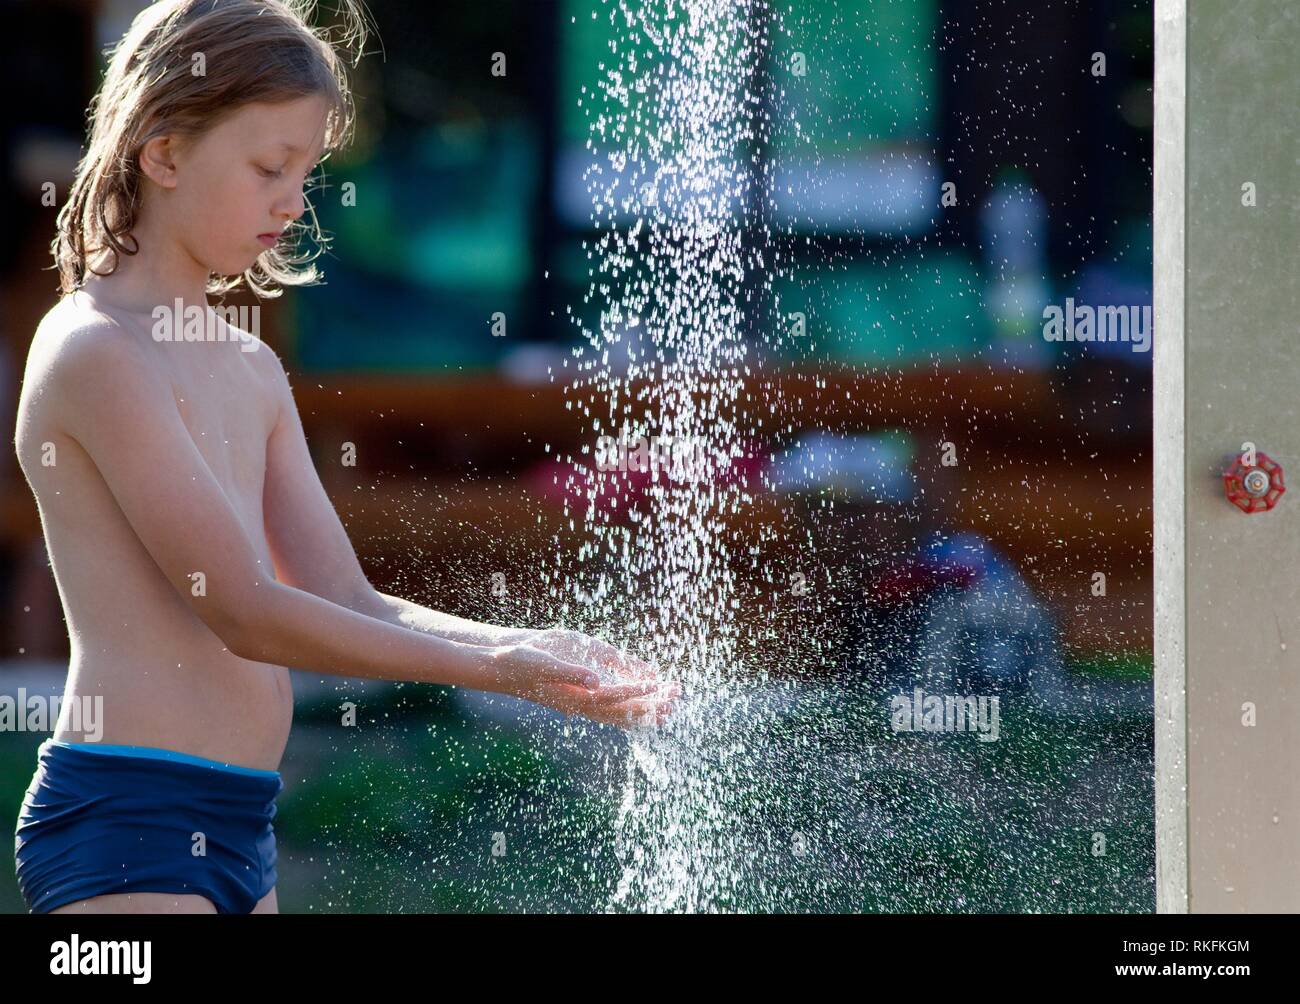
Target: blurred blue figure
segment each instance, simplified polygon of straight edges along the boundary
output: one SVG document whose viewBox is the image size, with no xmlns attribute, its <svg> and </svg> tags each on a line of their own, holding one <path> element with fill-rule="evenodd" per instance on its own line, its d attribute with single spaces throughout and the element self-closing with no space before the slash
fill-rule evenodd
<svg viewBox="0 0 1300 1004">
<path fill-rule="evenodd" d="M 930 599 L 920 628 L 913 672 L 916 684 L 936 693 L 970 694 L 1021 691 L 1057 680 L 1063 668 L 1052 618 L 1013 565 L 979 534 L 962 533 L 952 536 L 937 534 L 925 549 L 926 559 L 937 568 L 964 570 L 971 576 L 965 588 L 936 593 Z"/>
<path fill-rule="evenodd" d="M 916 450 L 912 437 L 899 429 L 848 436 L 817 431 L 805 432 L 793 446 L 775 457 L 767 475 L 771 489 L 780 492 L 815 492 L 828 489 L 842 490 L 857 499 L 887 502 L 907 502 L 915 497 L 915 477 L 909 467 Z"/>
<path fill-rule="evenodd" d="M 994 329 L 993 361 L 1022 368 L 1043 369 L 1050 365 L 1054 355 L 1051 345 L 1042 338 L 1043 309 L 1051 298 L 1046 256 L 1048 212 L 1046 201 L 1021 171 L 1005 172 L 981 205 L 979 213 L 981 241 L 986 271 L 985 305 Z"/>
</svg>

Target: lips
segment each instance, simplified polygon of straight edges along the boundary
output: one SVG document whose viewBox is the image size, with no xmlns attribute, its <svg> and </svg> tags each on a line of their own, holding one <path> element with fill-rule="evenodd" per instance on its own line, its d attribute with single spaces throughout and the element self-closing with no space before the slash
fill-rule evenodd
<svg viewBox="0 0 1300 1004">
<path fill-rule="evenodd" d="M 275 246 L 279 239 L 279 233 L 265 233 L 258 235 L 257 239 L 265 246 L 269 248 Z"/>
</svg>

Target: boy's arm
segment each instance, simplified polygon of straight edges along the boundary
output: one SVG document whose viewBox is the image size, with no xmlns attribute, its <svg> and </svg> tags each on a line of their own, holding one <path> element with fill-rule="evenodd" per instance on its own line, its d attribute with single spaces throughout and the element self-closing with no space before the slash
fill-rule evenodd
<svg viewBox="0 0 1300 1004">
<path fill-rule="evenodd" d="M 428 608 L 398 597 L 383 593 L 372 588 L 354 608 L 376 618 L 466 644 L 490 646 L 525 644 L 536 640 L 545 632 L 523 628 L 512 628 L 470 620 Z"/>
<path fill-rule="evenodd" d="M 575 631 L 508 628 L 453 616 L 377 591 L 366 578 L 346 532 L 323 487 L 310 454 L 290 386 L 278 357 L 268 349 L 264 354 L 279 409 L 279 418 L 268 443 L 264 503 L 265 526 L 278 579 L 385 623 L 467 645 L 495 647 L 505 646 L 540 650 L 567 664 L 603 667 L 637 686 L 659 687 L 656 668 L 602 640 Z M 600 688 L 611 691 L 611 700 L 619 694 L 619 686 Z M 667 689 L 680 693 L 675 685 Z"/>
<path fill-rule="evenodd" d="M 309 451 L 290 385 L 278 358 L 268 348 L 265 352 L 279 411 L 278 423 L 268 442 L 264 505 L 266 531 L 278 580 L 382 621 L 465 644 L 491 646 L 524 644 L 540 633 L 478 622 L 439 612 L 376 590 L 365 576 L 350 539 L 324 489 Z"/>
<path fill-rule="evenodd" d="M 556 686 L 579 687 L 596 681 L 592 671 L 525 646 L 492 648 L 454 642 L 379 620 L 277 580 L 264 566 L 239 519 L 182 422 L 168 376 L 146 350 L 114 325 L 96 324 L 70 334 L 56 359 L 40 377 L 52 402 L 57 426 L 88 453 L 138 538 L 181 598 L 233 653 L 248 659 L 342 675 L 462 685 L 539 700 Z M 188 351 L 184 345 L 156 347 L 158 351 Z M 195 573 L 203 573 L 204 590 L 195 590 Z"/>
</svg>

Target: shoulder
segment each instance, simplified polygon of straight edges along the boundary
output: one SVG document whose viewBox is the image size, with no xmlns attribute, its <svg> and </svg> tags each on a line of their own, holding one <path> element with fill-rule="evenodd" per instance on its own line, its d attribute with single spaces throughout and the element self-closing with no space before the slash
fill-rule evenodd
<svg viewBox="0 0 1300 1004">
<path fill-rule="evenodd" d="M 242 326 L 230 325 L 239 336 L 241 355 L 245 358 L 250 369 L 257 377 L 258 383 L 273 397 L 278 401 L 282 401 L 285 394 L 289 393 L 288 379 L 282 359 L 272 348 L 255 333 L 251 333 Z"/>
<path fill-rule="evenodd" d="M 295 409 L 291 388 L 282 359 L 258 334 L 259 324 L 235 323 L 236 318 L 227 313 L 224 320 L 239 343 L 239 354 L 250 377 L 242 392 L 254 395 L 260 406 L 267 410 L 269 436 L 287 414 Z"/>
<path fill-rule="evenodd" d="M 15 422 L 15 446 L 22 464 L 26 448 L 38 437 L 42 442 L 59 433 L 77 437 L 88 426 L 112 421 L 122 406 L 145 417 L 154 414 L 170 397 L 164 397 L 170 387 L 136 336 L 102 313 L 69 308 L 61 303 L 45 315 L 34 334 L 24 373 Z"/>
<path fill-rule="evenodd" d="M 238 344 L 241 354 L 245 356 L 254 371 L 271 378 L 282 372 L 283 368 L 278 356 L 260 336 L 261 322 L 261 303 L 251 305 L 243 304 L 237 305 L 219 304 L 211 306 L 212 314 L 219 318 L 227 333 L 225 337 L 230 341 Z"/>
<path fill-rule="evenodd" d="M 93 308 L 74 305 L 66 298 L 45 315 L 38 327 L 29 352 L 25 381 L 70 385 L 91 384 L 107 390 L 117 383 L 135 384 L 154 375 L 155 366 L 138 333 L 124 328 L 111 318 Z"/>
</svg>

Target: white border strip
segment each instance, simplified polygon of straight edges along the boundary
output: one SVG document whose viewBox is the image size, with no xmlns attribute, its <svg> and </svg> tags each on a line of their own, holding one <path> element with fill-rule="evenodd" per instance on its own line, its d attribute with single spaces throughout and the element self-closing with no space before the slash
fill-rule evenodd
<svg viewBox="0 0 1300 1004">
<path fill-rule="evenodd" d="M 1185 285 L 1186 219 L 1187 0 L 1155 0 L 1153 241 L 1154 323 L 1153 391 L 1154 585 L 1156 905 L 1159 913 L 1181 913 L 1189 911 L 1186 689 Z"/>
</svg>

